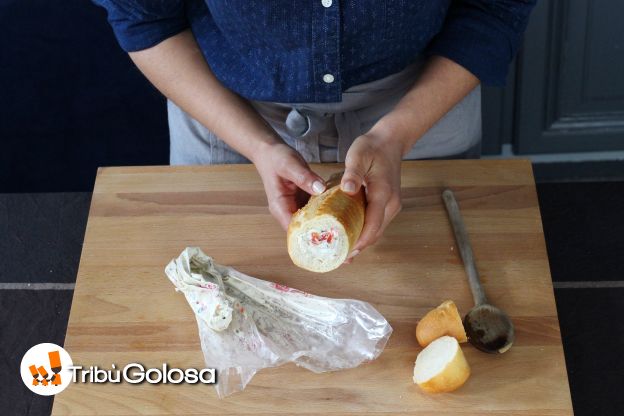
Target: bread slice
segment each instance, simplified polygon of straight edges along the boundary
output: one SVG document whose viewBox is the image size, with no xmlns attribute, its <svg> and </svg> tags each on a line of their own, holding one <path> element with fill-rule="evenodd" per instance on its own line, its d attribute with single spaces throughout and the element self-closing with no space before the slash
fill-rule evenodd
<svg viewBox="0 0 624 416">
<path fill-rule="evenodd" d="M 451 392 L 462 386 L 466 382 L 470 375 L 470 368 L 460 347 L 456 339 L 449 336 L 444 336 L 432 342 L 418 354 L 415 364 L 414 371 L 413 381 L 423 390 L 430 393 Z"/>
<path fill-rule="evenodd" d="M 365 198 L 363 189 L 357 194 L 352 196 L 343 192 L 340 188 L 340 181 L 341 175 L 334 175 L 327 183 L 327 190 L 318 196 L 312 196 L 305 206 L 293 214 L 288 229 L 287 236 L 288 252 L 294 264 L 307 270 L 323 273 L 333 270 L 340 266 L 346 259 L 359 237 L 363 227 L 365 215 Z"/>
<path fill-rule="evenodd" d="M 416 329 L 416 337 L 419 344 L 424 348 L 437 338 L 447 335 L 456 338 L 458 342 L 462 343 L 467 341 L 467 336 L 462 321 L 461 317 L 455 304 L 452 300 L 447 300 L 436 308 L 428 312 L 418 323 Z"/>
</svg>

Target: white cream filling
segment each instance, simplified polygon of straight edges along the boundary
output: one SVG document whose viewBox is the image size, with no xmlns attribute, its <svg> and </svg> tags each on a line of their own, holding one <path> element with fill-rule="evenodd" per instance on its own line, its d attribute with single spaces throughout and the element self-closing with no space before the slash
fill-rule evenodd
<svg viewBox="0 0 624 416">
<path fill-rule="evenodd" d="M 189 286 L 184 291 L 191 306 L 197 315 L 201 317 L 211 329 L 218 331 L 222 331 L 228 328 L 232 320 L 233 310 L 231 303 L 225 296 L 222 290 L 216 284 L 206 282 L 198 274 L 194 274 L 201 283 L 196 286 Z"/>
<path fill-rule="evenodd" d="M 335 229 L 332 228 L 328 230 L 310 229 L 298 235 L 298 244 L 301 254 L 307 258 L 310 258 L 317 262 L 322 263 L 328 261 L 335 260 L 338 256 L 338 242 L 339 236 Z"/>
<path fill-rule="evenodd" d="M 232 320 L 232 314 L 233 310 L 229 303 L 230 302 L 219 302 L 214 305 L 214 308 L 211 313 L 206 314 L 205 318 L 207 322 L 209 327 L 216 331 L 222 331 L 228 327 Z"/>
</svg>

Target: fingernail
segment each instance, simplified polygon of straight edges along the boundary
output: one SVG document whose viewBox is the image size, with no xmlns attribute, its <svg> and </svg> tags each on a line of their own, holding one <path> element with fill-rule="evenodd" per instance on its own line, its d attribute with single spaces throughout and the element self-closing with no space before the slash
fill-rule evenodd
<svg viewBox="0 0 624 416">
<path fill-rule="evenodd" d="M 360 252 L 360 250 L 355 250 L 351 252 L 347 258 L 347 259 L 351 259 L 358 255 Z"/>
<path fill-rule="evenodd" d="M 315 181 L 312 185 L 312 189 L 316 195 L 320 194 L 325 191 L 325 186 L 322 182 L 318 181 Z"/>
<path fill-rule="evenodd" d="M 344 183 L 342 187 L 342 190 L 346 192 L 354 192 L 355 190 L 355 183 L 352 182 L 352 181 L 348 181 Z"/>
</svg>

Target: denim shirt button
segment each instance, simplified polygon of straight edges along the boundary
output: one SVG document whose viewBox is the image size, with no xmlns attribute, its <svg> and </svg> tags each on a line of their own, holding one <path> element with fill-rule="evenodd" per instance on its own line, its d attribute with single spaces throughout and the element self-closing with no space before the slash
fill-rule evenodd
<svg viewBox="0 0 624 416">
<path fill-rule="evenodd" d="M 333 3 L 333 1 L 331 0 L 322 0 L 321 2 L 324 7 L 327 8 L 331 7 Z"/>
<path fill-rule="evenodd" d="M 323 75 L 323 81 L 328 84 L 333 83 L 335 79 L 333 75 L 328 73 L 328 74 Z"/>
</svg>

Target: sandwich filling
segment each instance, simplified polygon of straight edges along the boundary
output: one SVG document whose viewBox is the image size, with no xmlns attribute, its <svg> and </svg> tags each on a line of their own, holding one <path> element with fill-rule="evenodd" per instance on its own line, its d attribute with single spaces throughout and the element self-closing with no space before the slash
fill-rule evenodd
<svg viewBox="0 0 624 416">
<path fill-rule="evenodd" d="M 298 240 L 298 244 L 302 255 L 313 259 L 322 263 L 328 260 L 336 259 L 335 258 L 338 254 L 338 247 L 339 233 L 332 227 L 328 230 L 310 229 L 300 234 Z"/>
<path fill-rule="evenodd" d="M 310 232 L 310 240 L 311 244 L 316 245 L 321 244 L 325 242 L 327 245 L 331 245 L 335 236 L 337 239 L 337 234 L 333 228 L 328 231 L 321 231 L 320 233 L 315 231 Z"/>
</svg>

